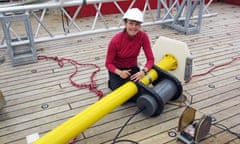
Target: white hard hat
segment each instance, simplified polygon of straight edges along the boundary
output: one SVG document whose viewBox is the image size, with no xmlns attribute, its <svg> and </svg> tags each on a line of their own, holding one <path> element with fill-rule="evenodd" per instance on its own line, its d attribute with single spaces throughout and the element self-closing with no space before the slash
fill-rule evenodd
<svg viewBox="0 0 240 144">
<path fill-rule="evenodd" d="M 135 21 L 142 22 L 140 23 L 144 22 L 143 17 L 143 15 L 141 11 L 137 8 L 130 8 L 132 9 L 128 9 L 126 13 L 125 13 L 123 17 L 124 21 L 126 19 L 134 20 Z"/>
</svg>

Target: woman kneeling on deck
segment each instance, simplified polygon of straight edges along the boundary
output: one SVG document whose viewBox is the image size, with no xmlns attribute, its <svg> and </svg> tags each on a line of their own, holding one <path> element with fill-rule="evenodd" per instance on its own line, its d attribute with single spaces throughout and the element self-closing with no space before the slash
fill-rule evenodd
<svg viewBox="0 0 240 144">
<path fill-rule="evenodd" d="M 126 82 L 130 80 L 135 81 L 139 81 L 147 72 L 147 71 L 151 69 L 154 63 L 154 58 L 149 38 L 145 32 L 141 30 L 141 23 L 144 21 L 142 12 L 137 8 L 132 8 L 127 11 L 123 17 L 124 24 L 125 26 L 124 30 L 116 34 L 111 40 L 108 46 L 108 50 L 107 52 L 105 65 L 109 72 L 109 76 L 108 87 L 112 90 L 117 88 Z M 142 47 L 146 58 L 146 63 L 143 69 L 138 68 L 138 56 L 140 51 Z"/>
</svg>

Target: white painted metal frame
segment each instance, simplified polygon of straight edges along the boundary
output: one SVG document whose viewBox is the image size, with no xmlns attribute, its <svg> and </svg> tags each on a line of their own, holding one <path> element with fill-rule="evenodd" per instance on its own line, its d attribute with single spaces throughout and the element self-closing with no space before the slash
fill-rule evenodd
<svg viewBox="0 0 240 144">
<path fill-rule="evenodd" d="M 118 3 L 120 1 L 125 1 L 123 0 L 61 0 L 59 1 L 53 0 L 42 3 L 38 3 L 25 5 L 21 5 L 9 7 L 0 7 L 0 13 L 8 13 L 20 11 L 28 11 L 38 23 L 35 30 L 33 30 L 34 40 L 35 43 L 45 41 L 60 39 L 68 37 L 78 36 L 98 33 L 116 30 L 122 29 L 121 20 L 119 20 L 119 23 L 113 26 L 109 26 L 105 19 L 105 16 L 101 12 L 102 4 L 108 2 L 112 2 L 117 8 L 120 14 L 120 15 L 124 15 L 124 12 Z M 174 1 L 171 7 L 167 7 L 166 0 L 158 0 L 158 3 L 157 13 L 151 9 L 150 0 L 146 0 L 144 6 L 143 11 L 144 17 L 150 14 L 152 18 L 145 19 L 145 22 L 141 25 L 146 26 L 144 25 L 162 24 L 171 22 L 174 20 L 174 16 L 172 13 L 173 9 L 179 5 L 178 0 L 174 0 Z M 44 19 L 47 13 L 47 9 L 51 9 L 53 8 L 61 9 L 60 10 L 66 17 L 69 21 L 69 25 L 61 32 L 58 31 L 58 34 L 54 34 L 54 32 L 50 30 L 46 24 L 44 23 Z M 78 14 L 84 4 L 93 4 L 96 10 L 96 14 L 93 18 L 93 22 L 90 29 L 86 30 L 82 29 L 78 23 L 79 19 L 77 19 Z M 12 42 L 12 45 L 17 45 L 26 44 L 27 41 L 22 40 L 14 29 L 14 27 L 10 27 L 10 30 L 12 33 L 20 41 Z M 211 4 L 213 0 L 211 0 L 205 5 L 204 3 L 204 12 L 203 17 L 207 17 L 216 16 L 216 13 L 210 14 L 208 10 L 209 5 Z M 64 7 L 68 6 L 77 6 L 77 9 L 72 17 L 68 13 Z M 5 41 L 4 34 L 0 34 L 0 40 L 1 38 L 0 48 L 6 47 L 6 43 Z M 97 28 L 96 25 L 97 22 L 102 22 L 105 28 Z M 41 36 L 39 33 L 40 28 L 43 28 L 47 35 Z M 132 8 L 134 4 L 138 2 L 138 0 L 131 0 L 131 3 L 128 8 Z M 41 10 L 41 15 L 40 17 L 36 14 L 36 10 Z M 71 32 L 70 29 L 74 29 L 78 31 Z M 185 17 L 181 17 L 178 19 L 185 19 Z M 159 12 L 163 10 L 165 11 L 165 13 Z M 199 16 L 194 16 L 193 19 L 198 17 Z M 159 5 L 160 1 L 162 5 Z"/>
<path fill-rule="evenodd" d="M 158 19 L 164 20 L 169 19 L 173 19 L 173 21 L 165 24 L 179 31 L 189 34 L 199 33 L 201 25 L 202 19 L 203 10 L 204 6 L 204 0 L 183 0 L 180 2 L 177 0 L 175 0 L 173 3 L 173 0 L 169 0 L 169 2 L 167 5 L 167 0 L 160 0 L 159 3 L 159 5 L 163 5 L 166 15 L 165 13 L 164 17 L 158 17 Z M 192 18 L 194 14 L 197 15 L 197 19 L 192 22 Z M 161 12 L 158 8 L 158 16 L 162 15 L 161 14 Z"/>
<path fill-rule="evenodd" d="M 32 28 L 31 23 L 29 18 L 29 14 L 26 10 L 24 13 L 19 13 L 16 15 L 3 15 L 3 13 L 0 13 L 0 18 L 2 25 L 3 31 L 7 46 L 7 50 L 9 55 L 12 60 L 12 64 L 15 66 L 25 64 L 34 63 L 32 62 L 37 62 L 37 55 L 35 47 L 34 40 L 32 33 Z M 25 34 L 26 37 L 24 37 L 25 41 L 29 42 L 20 49 L 16 49 L 12 44 L 13 39 L 10 34 L 10 30 L 9 27 L 10 27 L 12 22 L 14 22 L 15 21 L 19 21 L 23 23 L 24 24 Z M 22 39 L 17 39 L 18 41 Z"/>
</svg>

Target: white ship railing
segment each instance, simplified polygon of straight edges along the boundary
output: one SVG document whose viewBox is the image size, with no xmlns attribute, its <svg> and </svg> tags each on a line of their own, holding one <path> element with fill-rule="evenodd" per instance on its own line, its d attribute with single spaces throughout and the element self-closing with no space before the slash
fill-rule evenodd
<svg viewBox="0 0 240 144">
<path fill-rule="evenodd" d="M 120 15 L 124 15 L 124 11 L 119 4 L 120 1 L 126 1 L 124 0 L 58 0 L 60 1 L 55 0 L 45 1 L 43 0 L 39 2 L 36 0 L 26 0 L 18 3 L 1 4 L 0 9 L 0 14 L 17 13 L 23 11 L 28 11 L 31 17 L 37 21 L 37 26 L 32 26 L 33 30 L 34 41 L 35 43 L 40 42 L 59 39 L 69 37 L 85 35 L 98 33 L 116 30 L 123 29 L 120 18 L 118 23 L 110 24 L 104 19 L 108 16 L 101 13 L 102 3 L 112 2 L 118 10 Z M 152 9 L 150 5 L 150 0 L 145 0 L 145 2 L 143 10 L 144 16 L 151 15 L 147 17 L 142 25 L 164 24 L 169 23 L 176 21 L 188 19 L 199 19 L 199 13 L 195 15 L 187 16 L 187 17 L 183 14 L 190 9 L 186 9 L 187 5 L 182 7 L 184 8 L 181 12 L 177 13 L 180 8 L 180 2 L 177 0 L 169 0 L 172 5 L 167 5 L 167 0 L 158 0 L 158 5 L 157 9 Z M 69 23 L 62 31 L 58 30 L 56 33 L 52 29 L 48 28 L 49 23 L 47 24 L 43 21 L 47 14 L 48 9 L 57 9 L 64 14 Z M 84 5 L 88 5 L 92 4 L 96 10 L 95 16 L 91 17 L 92 21 L 91 25 L 89 29 L 83 28 L 81 26 L 80 20 L 82 20 L 81 18 L 77 18 L 78 15 L 83 6 Z M 14 38 L 18 41 L 13 41 L 11 45 L 20 45 L 29 42 L 21 38 L 21 37 L 17 30 L 11 25 L 9 25 L 9 29 Z M 208 3 L 205 3 L 205 0 L 198 0 L 204 2 L 203 7 L 201 13 L 202 17 L 209 17 L 216 16 L 216 13 L 210 13 L 208 9 L 209 5 L 214 1 L 212 0 L 208 1 Z M 65 8 L 70 6 L 77 6 L 76 12 L 71 17 Z M 6 43 L 5 41 L 4 34 L 3 31 L 0 35 L 0 48 L 6 47 Z M 139 2 L 139 0 L 129 0 L 131 1 L 128 8 L 132 8 L 135 3 Z M 102 23 L 103 27 L 96 27 L 96 23 Z M 44 35 L 40 34 L 41 27 L 44 31 Z M 182 0 L 185 1 L 191 1 L 193 2 L 197 0 Z M 59 25 L 63 25 L 60 21 Z M 178 13 L 177 19 L 175 18 Z M 54 24 L 57 26 L 59 24 Z"/>
</svg>

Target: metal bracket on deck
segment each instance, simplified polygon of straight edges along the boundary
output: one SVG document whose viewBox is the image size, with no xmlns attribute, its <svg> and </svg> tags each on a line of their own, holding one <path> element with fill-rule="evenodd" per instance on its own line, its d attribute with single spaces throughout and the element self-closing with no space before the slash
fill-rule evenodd
<svg viewBox="0 0 240 144">
<path fill-rule="evenodd" d="M 160 17 L 161 12 L 159 8 L 158 11 L 158 19 L 168 20 L 169 19 L 173 19 L 173 21 L 165 23 L 165 25 L 169 26 L 181 32 L 183 32 L 186 34 L 192 34 L 199 33 L 201 26 L 202 19 L 203 15 L 204 5 L 205 0 L 184 0 L 181 2 L 177 0 L 174 1 L 174 2 L 171 0 L 169 1 L 169 5 L 166 4 L 167 1 L 165 0 L 159 0 L 159 6 L 163 6 L 164 12 L 167 13 L 163 16 L 165 17 Z M 193 21 L 192 19 L 193 19 L 194 14 L 197 15 L 197 20 Z"/>
<path fill-rule="evenodd" d="M 37 62 L 37 57 L 36 50 L 34 45 L 34 41 L 32 33 L 32 29 L 31 24 L 29 19 L 29 15 L 27 11 L 22 11 L 24 12 L 4 13 L 0 13 L 0 18 L 4 34 L 5 39 L 7 46 L 7 50 L 10 57 L 14 66 L 18 65 L 31 63 L 36 62 Z M 12 30 L 10 26 L 11 26 L 13 22 L 23 22 L 26 30 L 25 36 L 19 36 Z M 12 42 L 16 42 L 18 41 L 26 41 L 27 43 L 28 44 L 24 45 L 13 46 Z M 21 24 L 17 24 L 18 26 Z"/>
</svg>

